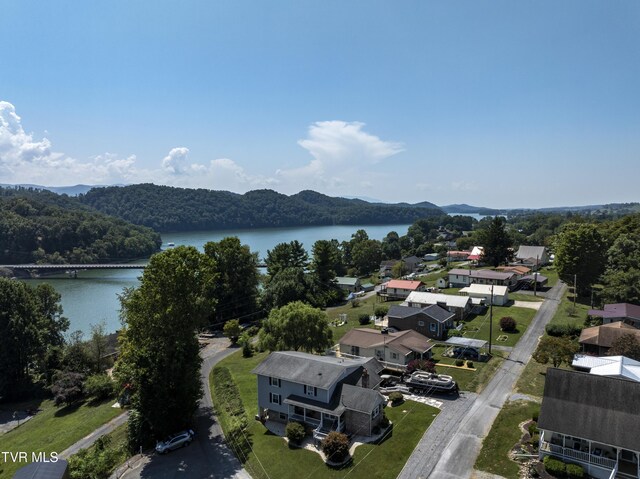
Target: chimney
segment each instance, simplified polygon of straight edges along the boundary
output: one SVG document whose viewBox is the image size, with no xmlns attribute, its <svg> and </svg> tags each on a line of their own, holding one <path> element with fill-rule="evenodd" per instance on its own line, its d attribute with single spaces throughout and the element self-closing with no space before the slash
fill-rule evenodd
<svg viewBox="0 0 640 479">
<path fill-rule="evenodd" d="M 364 388 L 368 388 L 369 386 L 369 376 L 368 371 L 365 367 L 363 370 L 362 377 L 362 387 Z"/>
</svg>

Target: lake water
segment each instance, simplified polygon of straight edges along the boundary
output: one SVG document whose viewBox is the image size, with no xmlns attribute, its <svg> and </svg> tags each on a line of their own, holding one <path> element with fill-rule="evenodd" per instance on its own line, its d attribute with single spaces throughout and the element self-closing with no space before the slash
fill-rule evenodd
<svg viewBox="0 0 640 479">
<path fill-rule="evenodd" d="M 69 332 L 79 330 L 89 335 L 91 325 L 104 321 L 107 332 L 112 332 L 120 328 L 119 311 L 120 307 L 118 296 L 126 287 L 134 287 L 139 284 L 138 277 L 142 274 L 142 270 L 93 270 L 91 271 L 80 271 L 78 279 L 72 279 L 62 276 L 36 280 L 29 280 L 29 284 L 50 283 L 62 296 L 61 302 L 64 310 L 64 315 L 71 321 Z M 246 230 L 235 230 L 177 233 L 167 233 L 162 235 L 164 249 L 168 243 L 193 246 L 203 251 L 204 244 L 210 241 L 217 241 L 229 236 L 237 236 L 243 244 L 249 245 L 252 251 L 258 252 L 260 260 L 264 258 L 269 250 L 279 243 L 299 240 L 311 255 L 311 249 L 315 241 L 336 239 L 340 242 L 351 239 L 351 235 L 359 229 L 365 229 L 371 239 L 381 240 L 391 231 L 395 231 L 401 236 L 407 233 L 409 224 L 399 225 L 295 227 L 291 228 L 277 228 Z"/>
</svg>

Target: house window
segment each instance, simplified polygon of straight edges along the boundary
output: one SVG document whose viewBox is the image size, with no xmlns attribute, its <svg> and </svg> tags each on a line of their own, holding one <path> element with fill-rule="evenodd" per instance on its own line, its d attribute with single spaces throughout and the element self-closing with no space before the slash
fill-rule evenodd
<svg viewBox="0 0 640 479">
<path fill-rule="evenodd" d="M 286 414 L 281 412 L 282 413 L 279 413 L 280 420 L 284 420 L 283 421 L 287 420 L 287 416 Z"/>
<path fill-rule="evenodd" d="M 270 385 L 276 387 L 281 387 L 281 379 L 273 377 L 270 377 L 269 380 Z"/>
<path fill-rule="evenodd" d="M 398 359 L 398 354 L 394 352 L 392 352 L 391 355 L 392 359 Z"/>
<path fill-rule="evenodd" d="M 272 404 L 276 404 L 280 405 L 282 404 L 281 400 L 281 396 L 279 394 L 269 393 L 269 402 Z"/>
<path fill-rule="evenodd" d="M 424 326 L 424 321 L 418 321 L 418 326 L 422 326 L 420 327 Z"/>
<path fill-rule="evenodd" d="M 317 387 L 304 385 L 304 393 L 308 396 L 317 396 Z"/>
<path fill-rule="evenodd" d="M 437 326 L 436 323 L 431 323 L 430 325 L 430 329 L 433 333 L 434 332 L 437 330 Z"/>
<path fill-rule="evenodd" d="M 381 406 L 379 405 L 377 405 L 372 412 L 371 416 L 372 418 L 372 419 L 377 417 L 380 413 Z"/>
</svg>

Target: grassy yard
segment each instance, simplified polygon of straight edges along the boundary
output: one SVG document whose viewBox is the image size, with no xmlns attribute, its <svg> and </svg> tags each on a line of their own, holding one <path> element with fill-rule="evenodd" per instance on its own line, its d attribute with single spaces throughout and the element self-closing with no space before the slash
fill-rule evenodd
<svg viewBox="0 0 640 479">
<path fill-rule="evenodd" d="M 14 452 L 25 451 L 29 453 L 34 452 L 61 452 L 99 427 L 124 411 L 118 408 L 112 408 L 113 400 L 95 405 L 89 405 L 85 403 L 80 403 L 70 406 L 58 408 L 50 401 L 44 401 L 39 406 L 42 410 L 36 416 L 12 431 L 0 436 L 0 451 L 10 451 Z M 22 464 L 10 463 L 0 465 L 0 477 L 10 477 Z M 18 410 L 18 405 L 13 408 Z"/>
<path fill-rule="evenodd" d="M 511 306 L 493 306 L 493 324 L 492 345 L 514 346 L 528 327 L 536 312 L 534 309 Z M 470 321 L 466 322 L 462 332 L 465 337 L 489 341 L 490 319 L 490 312 L 488 308 L 486 315 L 477 316 Z M 512 317 L 516 320 L 517 326 L 515 333 L 501 333 L 499 323 L 500 319 L 506 316 Z M 506 340 L 502 341 L 498 341 L 498 336 L 506 336 Z"/>
<path fill-rule="evenodd" d="M 442 345 L 436 345 L 432 350 L 434 363 L 435 361 L 438 374 L 446 374 L 452 376 L 459 386 L 460 390 L 480 393 L 503 362 L 502 352 L 496 351 L 490 362 L 485 362 L 473 361 L 474 370 L 454 367 L 448 367 L 445 365 L 455 365 L 455 358 L 443 357 L 442 354 L 445 351 L 446 347 Z"/>
<path fill-rule="evenodd" d="M 236 353 L 222 361 L 219 366 L 228 368 L 232 374 L 242 397 L 247 414 L 251 418 L 246 436 L 252 447 L 252 452 L 246 457 L 241 457 L 243 464 L 254 478 L 335 478 L 348 476 L 355 478 L 393 478 L 398 475 L 415 446 L 437 414 L 437 409 L 421 404 L 408 401 L 398 407 L 385 409 L 385 413 L 394 424 L 392 435 L 380 445 L 365 445 L 357 447 L 352 463 L 344 469 L 334 470 L 325 465 L 317 453 L 298 449 L 289 449 L 283 439 L 267 432 L 263 425 L 252 419 L 257 412 L 257 378 L 249 372 L 266 357 L 267 353 L 261 353 L 247 359 Z M 221 423 L 225 428 L 225 420 L 221 417 Z"/>
<path fill-rule="evenodd" d="M 541 302 L 544 301 L 544 298 L 540 296 L 535 296 L 527 294 L 519 293 L 509 293 L 509 299 L 515 301 Z"/>
<path fill-rule="evenodd" d="M 518 425 L 526 420 L 531 419 L 535 411 L 539 411 L 539 404 L 525 401 L 518 401 L 505 404 L 494 422 L 491 430 L 483 442 L 483 446 L 475 464 L 475 469 L 500 475 L 508 479 L 517 479 L 519 470 L 518 464 L 508 458 L 508 453 L 520 439 L 522 435 Z"/>
<path fill-rule="evenodd" d="M 358 317 L 363 314 L 373 315 L 376 307 L 381 306 L 389 307 L 394 304 L 399 304 L 403 301 L 394 301 L 380 302 L 376 295 L 362 300 L 357 299 L 357 306 L 353 307 L 350 303 L 342 306 L 327 309 L 326 313 L 327 317 L 330 322 L 339 318 L 339 314 L 347 314 L 347 324 L 338 327 L 330 326 L 333 333 L 334 344 L 338 342 L 340 338 L 350 330 L 357 327 L 374 327 L 373 323 L 365 326 L 361 326 L 358 321 Z"/>
</svg>

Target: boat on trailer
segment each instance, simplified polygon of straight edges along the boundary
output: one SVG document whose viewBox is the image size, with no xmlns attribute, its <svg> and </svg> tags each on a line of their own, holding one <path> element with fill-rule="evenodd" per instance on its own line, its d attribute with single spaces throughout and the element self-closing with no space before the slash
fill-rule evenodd
<svg viewBox="0 0 640 479">
<path fill-rule="evenodd" d="M 405 379 L 405 383 L 410 389 L 421 392 L 437 392 L 452 393 L 458 391 L 458 387 L 452 376 L 441 374 L 432 373 L 424 371 L 414 371 L 409 377 Z"/>
</svg>

